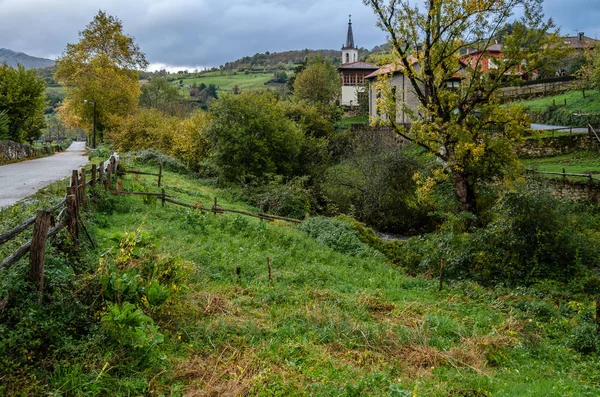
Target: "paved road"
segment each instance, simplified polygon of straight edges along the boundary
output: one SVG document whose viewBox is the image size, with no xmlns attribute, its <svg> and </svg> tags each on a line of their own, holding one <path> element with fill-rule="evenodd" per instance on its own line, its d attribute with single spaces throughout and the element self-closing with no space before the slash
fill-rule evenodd
<svg viewBox="0 0 600 397">
<path fill-rule="evenodd" d="M 88 163 L 88 159 L 85 153 L 85 142 L 75 142 L 65 151 L 48 157 L 0 166 L 0 208 L 12 205 L 18 201 L 33 194 L 42 188 L 53 182 L 63 179 L 71 175 L 71 171 L 80 167 Z"/>
<path fill-rule="evenodd" d="M 570 127 L 560 126 L 551 125 L 539 124 L 531 124 L 531 129 L 536 130 L 550 130 L 565 131 L 569 131 Z M 572 131 L 574 133 L 585 133 L 589 132 L 587 128 L 573 128 Z"/>
</svg>

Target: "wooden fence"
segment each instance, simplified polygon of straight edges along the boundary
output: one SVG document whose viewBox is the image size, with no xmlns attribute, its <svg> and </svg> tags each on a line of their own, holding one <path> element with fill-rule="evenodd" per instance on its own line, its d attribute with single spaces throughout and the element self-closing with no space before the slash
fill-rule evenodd
<svg viewBox="0 0 600 397">
<path fill-rule="evenodd" d="M 87 204 L 86 186 L 93 186 L 97 183 L 104 184 L 106 190 L 111 189 L 111 178 L 116 173 L 118 166 L 118 156 L 114 153 L 109 159 L 98 166 L 94 164 L 91 169 L 91 177 L 88 181 L 85 167 L 79 172 L 73 169 L 70 185 L 67 189 L 65 198 L 51 208 L 38 210 L 35 216 L 12 229 L 0 235 L 0 245 L 11 240 L 33 226 L 32 238 L 0 263 L 0 268 L 8 268 L 29 253 L 29 279 L 36 287 L 38 291 L 38 302 L 41 302 L 44 286 L 44 265 L 47 240 L 65 228 L 76 245 L 79 243 L 79 230 L 80 226 L 93 244 L 79 213 L 81 208 Z M 54 213 L 60 211 L 55 218 Z"/>
<path fill-rule="evenodd" d="M 568 177 L 573 177 L 586 178 L 591 182 L 596 181 L 600 181 L 600 178 L 595 178 L 591 172 L 585 174 L 571 173 L 566 173 L 565 168 L 563 168 L 562 172 L 541 171 L 533 169 L 526 169 L 526 172 L 534 174 L 540 174 L 549 175 L 562 176 L 564 180 Z"/>
<path fill-rule="evenodd" d="M 158 186 L 161 187 L 163 166 L 161 165 L 158 173 L 152 173 L 120 169 L 117 155 L 113 154 L 110 159 L 98 165 L 91 165 L 91 178 L 87 180 L 87 171 L 84 167 L 80 172 L 73 170 L 70 185 L 67 189 L 65 198 L 51 208 L 38 210 L 35 216 L 10 230 L 0 235 L 0 245 L 11 240 L 33 226 L 32 238 L 0 263 L 0 269 L 9 267 L 13 265 L 28 253 L 30 261 L 29 272 L 29 279 L 36 287 L 38 291 L 38 303 L 42 300 L 44 285 L 44 264 L 47 241 L 66 228 L 76 247 L 79 245 L 80 229 L 84 232 L 93 247 L 94 243 L 80 215 L 80 211 L 87 203 L 86 186 L 104 185 L 105 190 L 117 195 L 137 195 L 155 197 L 160 199 L 163 207 L 168 203 L 205 212 L 211 212 L 215 214 L 231 213 L 258 218 L 262 220 L 281 220 L 300 224 L 301 220 L 264 213 L 262 210 L 257 214 L 246 211 L 220 207 L 215 196 L 212 207 L 205 207 L 202 203 L 189 204 L 176 200 L 173 196 L 166 193 L 163 187 L 159 193 L 123 191 L 121 182 L 117 180 L 116 189 L 112 189 L 114 176 L 128 174 L 155 176 L 158 178 Z M 0 299 L 0 310 L 5 302 Z M 58 211 L 58 216 L 53 215 Z"/>
</svg>

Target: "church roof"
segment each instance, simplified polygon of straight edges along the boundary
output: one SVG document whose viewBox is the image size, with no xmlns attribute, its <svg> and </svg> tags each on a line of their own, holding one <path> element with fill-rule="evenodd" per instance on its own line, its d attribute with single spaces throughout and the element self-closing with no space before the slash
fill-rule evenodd
<svg viewBox="0 0 600 397">
<path fill-rule="evenodd" d="M 349 19 L 347 37 L 344 49 L 351 49 L 355 48 L 355 45 L 353 35 L 352 25 L 351 18 L 351 14 Z"/>
<path fill-rule="evenodd" d="M 356 69 L 367 70 L 375 70 L 379 69 L 379 66 L 370 63 L 357 61 L 359 62 L 353 62 L 345 64 L 342 65 L 338 67 L 338 70 Z"/>
</svg>

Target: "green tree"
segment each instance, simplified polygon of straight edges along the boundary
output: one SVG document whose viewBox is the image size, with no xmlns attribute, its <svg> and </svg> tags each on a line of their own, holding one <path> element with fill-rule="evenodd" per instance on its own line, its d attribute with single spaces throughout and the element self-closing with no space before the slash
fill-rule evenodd
<svg viewBox="0 0 600 397">
<path fill-rule="evenodd" d="M 171 115 L 178 113 L 181 107 L 182 98 L 178 89 L 170 83 L 165 78 L 153 78 L 149 83 L 141 86 L 141 94 L 139 99 L 139 103 L 142 107 L 158 109 L 164 113 Z"/>
<path fill-rule="evenodd" d="M 18 142 L 32 141 L 41 135 L 41 130 L 45 127 L 44 110 L 46 97 L 45 92 L 46 85 L 44 79 L 37 76 L 36 70 L 26 70 L 21 64 L 15 69 L 4 63 L 0 67 L 0 116 L 0 125 L 0 136 Z"/>
<path fill-rule="evenodd" d="M 4 111 L 0 111 L 0 141 L 3 140 L 8 140 L 9 136 L 9 119 L 6 110 L 2 110 Z"/>
<path fill-rule="evenodd" d="M 145 69 L 147 62 L 144 55 L 131 36 L 124 34 L 122 22 L 118 18 L 108 15 L 100 10 L 89 25 L 79 34 L 80 40 L 75 44 L 68 44 L 64 53 L 57 61 L 57 70 L 54 76 L 55 80 L 61 83 L 67 90 L 65 101 L 58 113 L 68 126 L 91 129 L 93 118 L 93 107 L 83 101 L 96 102 L 97 124 L 101 131 L 109 122 L 111 116 L 125 116 L 137 108 L 140 89 L 137 70 Z"/>
<path fill-rule="evenodd" d="M 412 128 L 406 130 L 396 122 L 395 117 L 381 118 L 377 121 L 391 125 L 399 135 L 423 148 L 441 161 L 446 171 L 438 176 L 451 179 L 460 210 L 477 213 L 476 188 L 478 184 L 509 176 L 517 164 L 513 146 L 520 141 L 526 123 L 522 109 L 513 107 L 501 107 L 494 96 L 500 87 L 519 82 L 521 74 L 551 67 L 553 62 L 560 63 L 562 47 L 552 21 L 544 22 L 540 0 L 429 0 L 421 7 L 413 7 L 409 1 L 387 0 L 362 0 L 367 5 L 372 7 L 378 19 L 378 24 L 389 36 L 392 50 L 387 60 L 398 69 L 402 69 L 410 89 L 416 95 L 419 105 L 417 112 L 412 112 Z M 376 104 L 383 114 L 396 114 L 396 96 L 385 74 L 376 85 L 382 94 Z M 493 74 L 485 72 L 480 64 L 502 31 L 502 58 Z M 483 51 L 483 55 L 468 66 L 461 63 L 460 54 L 474 48 Z M 448 90 L 448 84 L 456 79 L 457 72 L 463 77 L 459 90 Z M 521 17 L 512 26 L 510 33 L 503 27 L 515 20 L 513 12 L 518 6 Z M 405 111 L 410 114 L 412 110 L 401 104 Z"/>
<path fill-rule="evenodd" d="M 330 105 L 339 97 L 341 88 L 340 89 L 339 75 L 334 65 L 330 62 L 320 57 L 314 57 L 308 59 L 306 67 L 295 77 L 294 84 L 294 95 L 297 99 L 321 105 Z"/>
<path fill-rule="evenodd" d="M 246 91 L 238 95 L 226 94 L 212 104 L 210 109 L 211 121 L 206 132 L 212 146 L 214 162 L 220 168 L 223 179 L 230 181 L 242 180 L 246 176 L 264 177 L 268 173 L 284 175 L 292 175 L 303 139 L 303 134 L 299 127 L 285 116 L 284 110 L 274 94 L 268 92 Z"/>
<path fill-rule="evenodd" d="M 218 98 L 217 89 L 216 85 L 214 84 L 209 84 L 205 89 L 209 97 L 215 98 L 216 99 Z"/>
</svg>

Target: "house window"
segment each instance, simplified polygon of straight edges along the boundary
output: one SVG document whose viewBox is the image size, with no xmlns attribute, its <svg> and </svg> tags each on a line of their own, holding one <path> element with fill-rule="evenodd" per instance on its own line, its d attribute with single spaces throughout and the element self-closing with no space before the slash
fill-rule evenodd
<svg viewBox="0 0 600 397">
<path fill-rule="evenodd" d="M 349 63 L 349 53 L 346 53 L 346 63 Z"/>
</svg>

